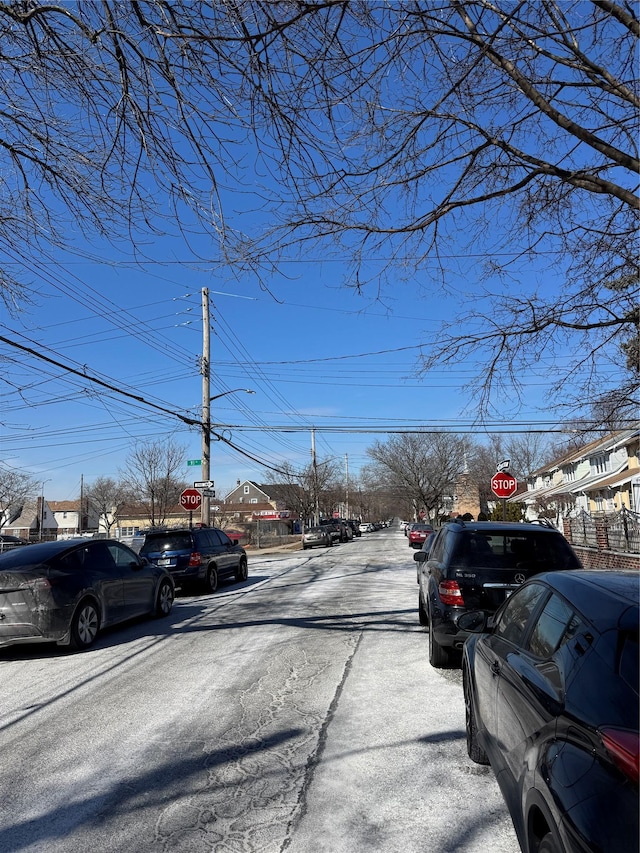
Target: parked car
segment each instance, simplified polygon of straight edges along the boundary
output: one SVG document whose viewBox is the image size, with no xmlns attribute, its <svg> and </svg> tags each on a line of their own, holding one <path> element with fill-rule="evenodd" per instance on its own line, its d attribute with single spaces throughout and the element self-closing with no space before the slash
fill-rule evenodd
<svg viewBox="0 0 640 853">
<path fill-rule="evenodd" d="M 428 556 L 436 536 L 436 531 L 432 530 L 427 536 L 422 546 L 421 551 L 424 552 L 425 556 L 421 561 L 428 560 Z M 420 570 L 421 562 L 418 561 L 414 553 L 414 559 L 417 565 L 416 564 L 417 583 L 420 584 Z"/>
<path fill-rule="evenodd" d="M 473 633 L 464 645 L 463 676 L 468 754 L 474 762 L 491 764 L 511 814 L 523 853 L 639 853 L 638 795 L 639 743 L 639 577 L 636 571 L 590 571 L 546 572 L 526 582 L 507 600 L 493 617 L 481 612 L 466 612 L 458 621 Z"/>
<path fill-rule="evenodd" d="M 346 523 L 353 533 L 353 537 L 361 537 L 362 534 L 359 526 L 359 522 L 351 519 L 346 519 Z"/>
<path fill-rule="evenodd" d="M 361 533 L 364 533 L 371 532 L 375 529 L 373 524 L 368 522 L 360 522 L 359 527 Z"/>
<path fill-rule="evenodd" d="M 331 537 L 333 543 L 342 541 L 342 534 L 341 527 L 333 520 L 325 520 L 321 522 L 320 526 L 327 530 Z"/>
<path fill-rule="evenodd" d="M 248 564 L 245 549 L 239 545 L 237 539 L 232 539 L 223 531 L 214 527 L 199 527 L 197 528 L 179 528 L 147 533 L 140 554 L 148 559 L 153 564 L 167 569 L 177 585 L 184 589 L 195 590 L 205 593 L 214 593 L 220 580 L 233 578 L 240 583 L 248 578 Z"/>
<path fill-rule="evenodd" d="M 331 534 L 326 526 L 316 526 L 308 528 L 303 534 L 302 541 L 303 550 L 309 549 L 318 546 L 330 547 L 333 542 Z"/>
<path fill-rule="evenodd" d="M 14 548 L 30 544 L 27 540 L 8 534 L 0 534 L 0 553 L 11 550 Z"/>
<path fill-rule="evenodd" d="M 426 523 L 415 523 L 409 528 L 408 538 L 409 546 L 413 548 L 421 548 L 429 534 L 433 532 L 433 525 Z"/>
<path fill-rule="evenodd" d="M 52 642 L 78 650 L 86 648 L 93 643 L 100 629 L 142 615 L 167 616 L 171 610 L 174 598 L 174 583 L 169 573 L 163 568 L 151 564 L 126 546 L 114 540 L 75 539 L 39 543 L 0 554 L 0 646 L 19 643 Z"/>
<path fill-rule="evenodd" d="M 509 522 L 466 522 L 459 520 L 446 523 L 439 529 L 429 552 L 417 551 L 413 558 L 420 563 L 418 614 L 420 625 L 429 626 L 429 662 L 436 668 L 458 661 L 467 634 L 458 627 L 457 619 L 463 611 L 481 609 L 494 613 L 507 596 L 533 575 L 546 570 L 579 569 L 582 565 L 568 542 L 557 529 L 540 525 Z"/>
</svg>

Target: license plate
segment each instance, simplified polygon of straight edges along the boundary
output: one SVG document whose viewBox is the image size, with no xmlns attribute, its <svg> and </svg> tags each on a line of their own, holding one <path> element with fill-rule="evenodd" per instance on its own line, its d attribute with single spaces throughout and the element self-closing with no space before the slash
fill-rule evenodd
<svg viewBox="0 0 640 853">
<path fill-rule="evenodd" d="M 158 566 L 168 566 L 172 565 L 172 560 L 169 558 L 158 559 Z"/>
</svg>

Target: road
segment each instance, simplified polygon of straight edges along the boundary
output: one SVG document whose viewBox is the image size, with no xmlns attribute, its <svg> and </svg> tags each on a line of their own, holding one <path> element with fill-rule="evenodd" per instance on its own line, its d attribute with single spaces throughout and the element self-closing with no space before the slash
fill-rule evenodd
<svg viewBox="0 0 640 853">
<path fill-rule="evenodd" d="M 416 572 L 411 550 L 400 530 L 389 528 L 329 549 L 251 556 L 247 583 L 222 586 L 214 595 L 178 597 L 169 619 L 141 621 L 103 634 L 89 651 L 72 655 L 54 647 L 33 646 L 0 650 L 0 850 L 4 853 L 210 853 L 487 853 L 519 853 L 511 822 L 490 769 L 472 764 L 466 755 L 460 671 L 433 669 L 428 665 L 426 631 L 418 625 Z"/>
</svg>

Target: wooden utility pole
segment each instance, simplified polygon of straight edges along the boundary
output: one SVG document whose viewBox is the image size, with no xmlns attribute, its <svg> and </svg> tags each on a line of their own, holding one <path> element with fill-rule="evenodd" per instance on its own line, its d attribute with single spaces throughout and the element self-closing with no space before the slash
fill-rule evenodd
<svg viewBox="0 0 640 853">
<path fill-rule="evenodd" d="M 201 473 L 203 481 L 209 481 L 211 477 L 211 468 L 210 464 L 211 452 L 210 380 L 210 316 L 209 293 L 208 288 L 202 288 L 202 295 L 203 348 L 201 363 L 202 385 L 202 448 Z M 210 521 L 210 500 L 206 489 L 201 502 L 201 522 L 208 526 Z"/>
</svg>

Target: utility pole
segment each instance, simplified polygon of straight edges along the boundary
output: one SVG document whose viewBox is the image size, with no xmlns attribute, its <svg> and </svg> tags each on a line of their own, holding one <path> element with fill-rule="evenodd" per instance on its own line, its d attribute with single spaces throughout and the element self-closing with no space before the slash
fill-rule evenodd
<svg viewBox="0 0 640 853">
<path fill-rule="evenodd" d="M 208 288 L 202 288 L 203 349 L 201 362 L 202 384 L 202 460 L 201 472 L 203 481 L 209 481 L 211 477 L 211 469 L 210 465 L 211 449 L 210 379 L 210 316 L 209 293 Z M 210 521 L 210 499 L 206 493 L 202 496 L 201 507 L 201 522 L 208 526 Z"/>
<path fill-rule="evenodd" d="M 345 454 L 345 485 L 346 483 L 345 492 L 345 518 L 350 519 L 349 504 L 349 477 L 348 458 L 348 454 Z"/>
<path fill-rule="evenodd" d="M 84 479 L 83 474 L 81 474 L 80 487 L 80 502 L 78 522 L 78 535 L 82 535 L 83 523 L 83 516 L 84 494 Z"/>
<path fill-rule="evenodd" d="M 320 521 L 319 496 L 318 491 L 317 463 L 315 445 L 315 429 L 312 429 L 311 434 L 311 446 L 312 464 L 313 476 L 314 498 L 314 524 L 315 526 L 319 525 Z"/>
</svg>

